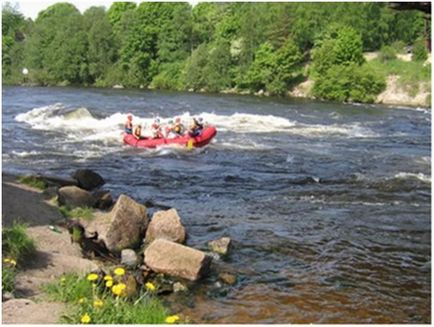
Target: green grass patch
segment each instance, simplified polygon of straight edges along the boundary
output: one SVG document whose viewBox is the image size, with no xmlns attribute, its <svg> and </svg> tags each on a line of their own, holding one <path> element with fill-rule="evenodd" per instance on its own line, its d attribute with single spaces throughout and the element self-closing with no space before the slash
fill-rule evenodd
<svg viewBox="0 0 434 327">
<path fill-rule="evenodd" d="M 28 237 L 26 233 L 27 225 L 14 222 L 11 227 L 4 227 L 2 231 L 2 253 L 4 258 L 12 258 L 18 262 L 24 258 L 34 253 L 36 249 L 34 241 Z"/>
<path fill-rule="evenodd" d="M 88 207 L 79 207 L 72 209 L 66 206 L 61 206 L 59 209 L 61 213 L 64 217 L 73 219 L 76 218 L 81 218 L 87 220 L 91 220 L 93 217 L 93 209 Z"/>
<path fill-rule="evenodd" d="M 167 316 L 167 312 L 160 300 L 150 292 L 142 290 L 132 297 L 118 296 L 114 295 L 113 286 L 121 284 L 122 277 L 114 276 L 112 280 L 113 287 L 107 287 L 107 281 L 100 276 L 93 274 L 87 276 L 95 275 L 95 280 L 91 281 L 73 274 L 63 276 L 60 280 L 59 280 L 44 286 L 45 291 L 51 299 L 69 304 L 69 311 L 61 319 L 61 323 L 75 324 L 79 323 L 102 324 L 161 324 L 165 323 Z"/>
<path fill-rule="evenodd" d="M 26 185 L 42 190 L 46 189 L 48 185 L 43 181 L 34 176 L 22 176 L 18 178 L 18 182 L 19 182 Z"/>
<path fill-rule="evenodd" d="M 424 66 L 422 62 L 408 62 L 397 59 L 390 60 L 382 62 L 377 59 L 375 59 L 365 64 L 367 66 L 372 68 L 376 71 L 381 73 L 385 75 L 400 75 L 399 81 L 400 85 L 409 89 L 418 90 L 419 85 L 422 81 L 422 83 L 431 83 L 431 65 Z"/>
<path fill-rule="evenodd" d="M 5 292 L 14 292 L 15 288 L 15 283 L 16 269 L 14 265 L 6 262 L 4 262 L 2 266 L 2 291 Z"/>
</svg>

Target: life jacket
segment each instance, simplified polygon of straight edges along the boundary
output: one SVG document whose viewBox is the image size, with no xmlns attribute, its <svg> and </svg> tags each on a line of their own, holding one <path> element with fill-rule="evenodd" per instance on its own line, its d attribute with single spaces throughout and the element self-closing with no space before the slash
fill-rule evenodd
<svg viewBox="0 0 434 327">
<path fill-rule="evenodd" d="M 141 128 L 136 127 L 134 130 L 134 136 L 140 137 L 141 135 Z"/>
</svg>

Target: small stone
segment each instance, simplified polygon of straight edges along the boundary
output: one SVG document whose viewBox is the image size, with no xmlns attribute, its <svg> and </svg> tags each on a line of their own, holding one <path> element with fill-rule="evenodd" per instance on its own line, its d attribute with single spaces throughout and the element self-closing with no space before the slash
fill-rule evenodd
<svg viewBox="0 0 434 327">
<path fill-rule="evenodd" d="M 236 276 L 228 273 L 226 273 L 222 272 L 224 273 L 220 273 L 218 277 L 219 279 L 220 280 L 226 284 L 230 285 L 234 285 L 236 282 Z"/>
<path fill-rule="evenodd" d="M 214 252 L 222 255 L 226 255 L 228 253 L 231 242 L 231 239 L 228 237 L 224 237 L 217 240 L 212 241 L 208 243 L 210 250 Z"/>
<path fill-rule="evenodd" d="M 173 286 L 173 290 L 176 294 L 178 292 L 183 292 L 188 290 L 186 286 L 180 282 L 175 282 Z"/>
<path fill-rule="evenodd" d="M 134 250 L 130 249 L 125 249 L 121 251 L 121 264 L 122 264 L 129 267 L 134 267 L 137 265 L 138 261 L 138 257 Z"/>
<path fill-rule="evenodd" d="M 16 297 L 12 294 L 14 293 L 8 292 L 3 292 L 2 295 L 2 301 L 5 302 L 9 300 L 11 300 L 15 298 Z"/>
</svg>

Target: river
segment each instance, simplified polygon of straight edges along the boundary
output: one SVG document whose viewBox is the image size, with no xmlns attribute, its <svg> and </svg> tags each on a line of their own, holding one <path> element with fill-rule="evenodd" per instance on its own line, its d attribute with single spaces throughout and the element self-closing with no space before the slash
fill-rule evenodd
<svg viewBox="0 0 434 327">
<path fill-rule="evenodd" d="M 193 293 L 188 304 L 178 307 L 198 323 L 431 323 L 431 110 L 386 107 L 377 105 L 352 105 L 260 97 L 109 89 L 3 87 L 2 163 L 4 173 L 39 173 L 66 176 L 79 168 L 90 168 L 101 174 L 115 197 L 124 192 L 140 202 L 150 200 L 177 208 L 188 233 L 187 245 L 206 250 L 208 241 L 227 235 L 233 239 L 232 253 L 224 262 L 239 277 L 236 285 L 219 287 L 211 277 L 201 282 L 202 290 Z M 186 123 L 192 115 L 198 115 L 217 127 L 218 134 L 209 146 L 192 151 L 176 148 L 149 150 L 132 148 L 122 144 L 121 129 L 128 112 L 147 127 L 156 115 L 165 120 L 179 115 Z"/>
</svg>

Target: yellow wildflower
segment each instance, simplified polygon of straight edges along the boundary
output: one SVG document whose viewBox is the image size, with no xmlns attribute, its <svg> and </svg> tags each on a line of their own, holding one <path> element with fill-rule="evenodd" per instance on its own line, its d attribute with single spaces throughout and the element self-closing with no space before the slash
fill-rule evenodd
<svg viewBox="0 0 434 327">
<path fill-rule="evenodd" d="M 113 279 L 112 276 L 108 275 L 106 275 L 105 277 L 104 275 L 104 280 L 108 281 Z"/>
<path fill-rule="evenodd" d="M 120 268 L 116 268 L 114 271 L 115 275 L 119 276 L 123 276 L 125 274 L 125 270 L 123 268 L 119 267 Z"/>
<path fill-rule="evenodd" d="M 105 287 L 111 288 L 113 285 L 113 280 L 110 280 L 106 281 L 105 285 L 107 286 Z"/>
<path fill-rule="evenodd" d="M 95 306 L 93 307 L 99 308 L 103 306 L 103 301 L 100 299 L 96 299 L 93 304 Z"/>
<path fill-rule="evenodd" d="M 178 315 L 174 315 L 166 317 L 165 322 L 168 324 L 172 324 L 179 320 L 180 319 Z"/>
<path fill-rule="evenodd" d="M 13 259 L 10 259 L 10 264 L 14 266 L 16 266 L 17 262 Z"/>
<path fill-rule="evenodd" d="M 154 284 L 150 282 L 147 282 L 145 285 L 147 289 L 151 291 L 155 291 L 156 288 Z"/>
<path fill-rule="evenodd" d="M 78 302 L 80 304 L 82 304 L 86 302 L 86 298 L 80 298 Z"/>
<path fill-rule="evenodd" d="M 6 257 L 3 261 L 6 263 L 10 263 L 11 259 L 7 258 Z"/>
<path fill-rule="evenodd" d="M 91 320 L 90 316 L 86 313 L 81 317 L 81 323 L 86 324 L 88 324 Z"/>
<path fill-rule="evenodd" d="M 98 279 L 98 275 L 94 273 L 92 273 L 87 276 L 87 280 L 92 281 L 96 281 Z"/>
<path fill-rule="evenodd" d="M 112 291 L 115 295 L 119 296 L 123 295 L 124 290 L 126 289 L 126 285 L 122 283 L 118 283 L 120 284 L 117 284 L 112 287 Z"/>
<path fill-rule="evenodd" d="M 65 283 L 66 279 L 67 278 L 63 277 L 60 279 L 61 283 Z"/>
</svg>

